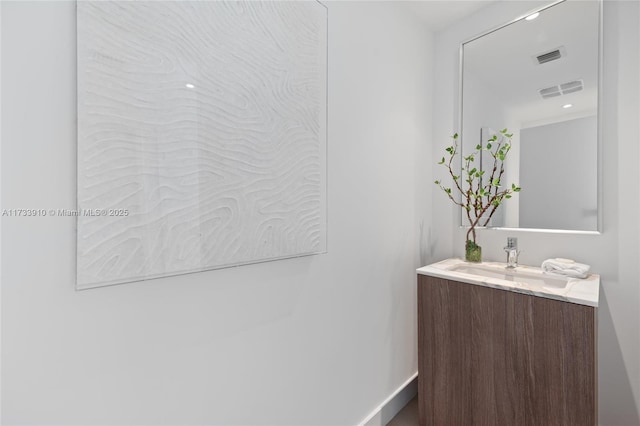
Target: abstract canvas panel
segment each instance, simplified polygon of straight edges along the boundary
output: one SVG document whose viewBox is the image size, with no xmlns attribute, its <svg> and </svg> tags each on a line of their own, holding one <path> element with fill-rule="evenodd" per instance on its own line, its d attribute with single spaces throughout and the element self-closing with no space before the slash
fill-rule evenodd
<svg viewBox="0 0 640 426">
<path fill-rule="evenodd" d="M 82 289 L 206 270 L 326 252 L 327 214 L 326 122 L 327 100 L 327 8 L 317 1 L 82 1 L 77 3 L 78 118 L 77 289 Z"/>
</svg>

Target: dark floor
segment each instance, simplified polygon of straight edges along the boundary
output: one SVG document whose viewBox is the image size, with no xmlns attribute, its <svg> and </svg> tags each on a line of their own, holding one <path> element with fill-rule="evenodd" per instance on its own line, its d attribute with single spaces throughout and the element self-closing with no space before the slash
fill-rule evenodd
<svg viewBox="0 0 640 426">
<path fill-rule="evenodd" d="M 417 395 L 386 425 L 389 426 L 418 426 L 418 408 Z"/>
</svg>

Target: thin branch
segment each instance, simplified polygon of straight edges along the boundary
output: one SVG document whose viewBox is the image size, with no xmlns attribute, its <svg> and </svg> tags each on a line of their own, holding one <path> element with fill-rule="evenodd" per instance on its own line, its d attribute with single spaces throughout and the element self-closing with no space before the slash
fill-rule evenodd
<svg viewBox="0 0 640 426">
<path fill-rule="evenodd" d="M 454 204 L 464 209 L 470 226 L 466 234 L 466 240 L 476 242 L 476 228 L 488 212 L 488 216 L 484 218 L 484 227 L 488 224 L 499 206 L 512 192 L 516 192 L 521 189 L 512 184 L 511 188 L 500 190 L 502 179 L 505 173 L 504 164 L 506 156 L 510 150 L 511 134 L 508 134 L 506 128 L 500 131 L 501 136 L 499 142 L 496 134 L 490 141 L 496 143 L 495 148 L 486 149 L 493 158 L 493 165 L 489 181 L 483 185 L 484 171 L 473 167 L 477 158 L 482 161 L 483 144 L 481 143 L 472 154 L 463 158 L 460 171 L 461 175 L 457 176 L 454 171 L 453 161 L 458 153 L 457 133 L 453 136 L 454 142 L 453 146 L 447 148 L 450 157 L 447 162 L 444 157 L 440 163 L 447 168 L 449 174 L 454 182 L 454 187 L 460 194 L 459 200 L 454 197 L 452 189 L 444 186 L 440 181 L 435 181 Z M 508 138 L 508 144 L 504 140 Z"/>
</svg>

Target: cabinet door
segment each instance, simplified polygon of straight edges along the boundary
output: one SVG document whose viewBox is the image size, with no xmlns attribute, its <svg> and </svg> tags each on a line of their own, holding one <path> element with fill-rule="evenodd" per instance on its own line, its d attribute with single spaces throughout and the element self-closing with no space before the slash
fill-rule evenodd
<svg viewBox="0 0 640 426">
<path fill-rule="evenodd" d="M 531 296 L 526 296 L 533 299 L 533 346 L 532 355 L 535 398 L 534 412 L 538 424 L 555 425 L 597 425 L 597 340 L 596 335 L 597 325 L 596 308 Z"/>
<path fill-rule="evenodd" d="M 419 409 L 421 425 L 596 425 L 595 308 L 430 277 L 420 276 L 418 285 Z"/>
<path fill-rule="evenodd" d="M 418 349 L 419 353 L 418 366 L 419 371 L 418 382 L 419 413 L 420 425 L 473 425 L 472 398 L 471 351 L 472 330 L 471 325 L 471 293 L 460 285 L 451 285 L 447 280 L 419 275 L 418 287 Z"/>
</svg>

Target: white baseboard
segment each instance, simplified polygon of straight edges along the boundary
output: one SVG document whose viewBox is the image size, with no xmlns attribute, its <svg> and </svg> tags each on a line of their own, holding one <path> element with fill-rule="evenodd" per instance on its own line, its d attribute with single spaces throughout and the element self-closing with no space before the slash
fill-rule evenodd
<svg viewBox="0 0 640 426">
<path fill-rule="evenodd" d="M 386 426 L 386 425 L 417 393 L 418 386 L 417 379 L 418 374 L 417 372 L 397 389 L 362 421 L 357 426 Z"/>
</svg>

